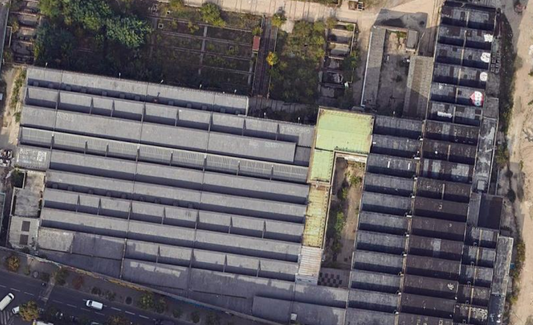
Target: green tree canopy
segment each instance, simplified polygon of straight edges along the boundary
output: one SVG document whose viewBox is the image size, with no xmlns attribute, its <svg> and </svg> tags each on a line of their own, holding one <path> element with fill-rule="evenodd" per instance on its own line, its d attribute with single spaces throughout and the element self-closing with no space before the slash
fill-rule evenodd
<svg viewBox="0 0 533 325">
<path fill-rule="evenodd" d="M 24 321 L 29 322 L 35 320 L 39 318 L 39 312 L 38 307 L 35 301 L 28 301 L 27 303 L 23 304 L 20 306 L 20 310 L 19 312 L 21 317 Z"/>
<path fill-rule="evenodd" d="M 218 6 L 212 3 L 206 3 L 201 7 L 200 12 L 202 16 L 202 20 L 207 23 L 216 26 L 221 27 L 225 26 L 225 21 L 222 19 L 220 10 Z"/>
<path fill-rule="evenodd" d="M 107 27 L 106 34 L 108 39 L 119 42 L 128 48 L 137 48 L 144 44 L 147 35 L 151 32 L 151 28 L 145 22 L 135 18 L 129 17 L 117 19 L 109 19 L 107 22 Z"/>
<path fill-rule="evenodd" d="M 278 28 L 282 26 L 286 20 L 286 18 L 283 12 L 279 12 L 275 14 L 274 14 L 272 18 L 272 25 L 278 27 Z"/>
<path fill-rule="evenodd" d="M 273 66 L 279 63 L 279 59 L 278 55 L 274 52 L 269 52 L 269 53 L 266 59 L 267 63 L 271 66 Z"/>
</svg>

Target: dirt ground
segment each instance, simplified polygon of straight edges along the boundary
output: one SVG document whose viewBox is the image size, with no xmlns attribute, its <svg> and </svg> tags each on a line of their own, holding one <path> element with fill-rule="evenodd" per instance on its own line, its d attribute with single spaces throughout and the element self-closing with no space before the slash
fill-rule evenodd
<svg viewBox="0 0 533 325">
<path fill-rule="evenodd" d="M 386 35 L 385 50 L 383 54 L 384 60 L 381 68 L 380 83 L 377 98 L 377 105 L 378 114 L 385 115 L 395 115 L 402 112 L 404 103 L 406 84 L 407 86 L 408 64 L 404 61 L 411 56 L 407 54 L 405 45 L 406 37 L 405 33 L 387 31 Z"/>
<path fill-rule="evenodd" d="M 8 67 L 3 69 L 2 74 L 3 81 L 6 83 L 7 87 L 6 93 L 4 95 L 4 100 L 0 103 L 2 115 L 1 114 L 2 126 L 0 133 L 0 148 L 14 149 L 16 146 L 19 129 L 19 123 L 16 122 L 16 117 L 15 113 L 21 110 L 20 100 L 15 110 L 10 109 L 9 104 L 11 100 L 11 94 L 15 80 L 22 69 Z M 22 99 L 23 90 L 21 88 L 20 93 Z"/>
<path fill-rule="evenodd" d="M 326 255 L 326 263 L 330 265 L 332 261 L 335 268 L 351 270 L 351 260 L 356 234 L 356 229 L 358 221 L 358 214 L 362 191 L 362 178 L 364 174 L 364 164 L 348 162 L 343 158 L 337 158 L 332 191 L 333 195 L 331 205 L 333 206 L 338 205 L 346 217 L 346 222 L 342 230 L 340 243 L 342 247 L 339 253 L 334 257 L 329 246 Z M 346 196 L 343 201 L 340 197 L 343 187 L 347 188 Z M 350 185 L 350 180 L 352 176 L 360 179 L 356 184 Z"/>
<path fill-rule="evenodd" d="M 513 176 L 512 186 L 516 193 L 523 189 L 524 196 L 523 200 L 517 199 L 512 207 L 507 207 L 506 212 L 510 213 L 514 210 L 517 217 L 517 225 L 522 234 L 526 247 L 526 257 L 520 280 L 520 293 L 511 313 L 511 324 L 518 325 L 525 325 L 533 316 L 533 189 L 531 182 L 533 175 L 533 142 L 531 136 L 533 129 L 533 111 L 531 106 L 533 97 L 531 90 L 533 86 L 533 77 L 528 75 L 533 68 L 533 38 L 531 32 L 533 28 L 533 8 L 527 8 L 520 18 L 514 11 L 511 2 L 507 2 L 502 8 L 513 28 L 513 41 L 517 49 L 518 60 L 521 64 L 516 71 L 515 78 L 514 108 L 508 135 L 508 142 L 510 153 L 510 168 L 514 175 L 520 175 L 517 177 Z M 500 189 L 501 194 L 506 194 L 507 184 L 503 182 Z M 520 189 L 520 177 L 522 171 L 524 178 L 524 188 Z"/>
</svg>

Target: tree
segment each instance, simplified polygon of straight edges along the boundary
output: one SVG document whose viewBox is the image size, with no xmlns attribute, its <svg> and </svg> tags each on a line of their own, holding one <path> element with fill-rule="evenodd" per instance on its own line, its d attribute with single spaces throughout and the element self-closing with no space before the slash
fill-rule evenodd
<svg viewBox="0 0 533 325">
<path fill-rule="evenodd" d="M 279 63 L 279 59 L 278 55 L 274 52 L 269 52 L 268 57 L 267 55 L 266 62 L 271 66 L 273 66 Z"/>
<path fill-rule="evenodd" d="M 54 277 L 57 284 L 62 286 L 66 284 L 66 278 L 67 278 L 69 273 L 68 270 L 64 269 L 65 268 L 60 268 L 59 270 L 55 272 Z"/>
<path fill-rule="evenodd" d="M 60 68 L 69 68 L 72 57 L 71 54 L 76 45 L 76 41 L 73 35 L 69 31 L 53 26 L 46 22 L 44 22 L 38 30 L 34 47 L 34 55 L 36 64 L 43 66 L 48 62 L 52 66 Z"/>
<path fill-rule="evenodd" d="M 153 293 L 151 292 L 145 292 L 141 297 L 138 302 L 138 306 L 143 309 L 145 310 L 149 310 L 154 308 L 155 304 L 155 298 Z"/>
<path fill-rule="evenodd" d="M 280 27 L 285 23 L 286 19 L 286 18 L 283 11 L 282 13 L 281 11 L 273 15 L 272 20 L 272 25 L 279 28 Z"/>
<path fill-rule="evenodd" d="M 330 29 L 334 28 L 338 21 L 337 20 L 335 17 L 330 17 L 326 19 L 326 28 L 328 29 Z"/>
<path fill-rule="evenodd" d="M 51 19 L 55 19 L 61 15 L 62 7 L 62 1 L 60 0 L 40 0 L 38 4 L 41 13 Z"/>
<path fill-rule="evenodd" d="M 218 6 L 212 3 L 206 3 L 201 7 L 200 11 L 202 18 L 203 21 L 214 26 L 220 27 L 224 27 L 226 22 L 222 19 L 220 10 Z"/>
<path fill-rule="evenodd" d="M 6 260 L 6 267 L 9 271 L 13 272 L 17 272 L 19 270 L 20 266 L 20 262 L 19 258 L 15 255 L 10 255 Z"/>
<path fill-rule="evenodd" d="M 20 310 L 19 312 L 22 319 L 23 320 L 27 322 L 30 322 L 39 318 L 39 312 L 38 307 L 35 301 L 28 301 L 27 303 L 23 304 L 20 306 Z"/>
</svg>

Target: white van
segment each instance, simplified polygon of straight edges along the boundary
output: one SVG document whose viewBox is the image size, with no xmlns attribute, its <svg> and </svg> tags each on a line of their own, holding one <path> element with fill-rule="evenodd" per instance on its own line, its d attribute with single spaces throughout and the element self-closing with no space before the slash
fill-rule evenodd
<svg viewBox="0 0 533 325">
<path fill-rule="evenodd" d="M 91 300 L 89 300 L 86 302 L 86 306 L 90 308 L 98 310 L 102 310 L 104 306 L 103 307 L 103 303 Z"/>
<path fill-rule="evenodd" d="M 4 297 L 0 302 L 0 312 L 4 310 L 12 301 L 15 297 L 14 294 L 10 293 Z"/>
</svg>

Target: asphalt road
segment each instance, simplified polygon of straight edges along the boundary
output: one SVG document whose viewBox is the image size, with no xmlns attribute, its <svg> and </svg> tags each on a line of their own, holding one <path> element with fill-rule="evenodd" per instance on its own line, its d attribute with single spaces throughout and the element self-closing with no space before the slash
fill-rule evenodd
<svg viewBox="0 0 533 325">
<path fill-rule="evenodd" d="M 14 301 L 8 306 L 4 312 L 0 313 L 0 325 L 7 325 L 28 324 L 21 321 L 19 317 L 14 317 L 11 312 L 11 309 L 30 300 L 35 300 L 41 308 L 47 308 L 54 307 L 64 314 L 64 319 L 68 319 L 69 316 L 75 316 L 79 318 L 86 317 L 92 321 L 102 324 L 111 316 L 116 315 L 122 315 L 129 319 L 133 324 L 144 325 L 153 325 L 156 319 L 161 319 L 160 315 L 145 311 L 132 306 L 115 302 L 104 302 L 104 309 L 100 311 L 90 309 L 85 306 L 86 301 L 91 299 L 95 300 L 94 296 L 58 286 L 56 285 L 53 289 L 46 304 L 46 306 L 40 298 L 45 290 L 40 280 L 21 275 L 0 271 L 0 300 L 11 291 L 15 296 Z M 176 325 L 185 325 L 190 323 L 180 322 L 170 318 Z"/>
</svg>

